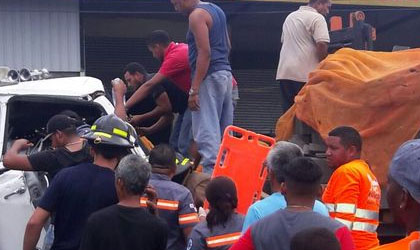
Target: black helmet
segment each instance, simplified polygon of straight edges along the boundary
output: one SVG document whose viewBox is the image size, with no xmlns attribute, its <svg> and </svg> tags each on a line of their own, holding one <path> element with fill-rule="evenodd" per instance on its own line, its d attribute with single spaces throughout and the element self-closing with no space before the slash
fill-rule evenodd
<svg viewBox="0 0 420 250">
<path fill-rule="evenodd" d="M 111 115 L 106 115 L 99 118 L 95 121 L 90 130 L 92 131 L 81 137 L 93 142 L 94 144 L 98 144 L 130 148 L 134 147 L 134 143 L 132 139 L 130 141 L 130 130 L 127 124 L 122 120 L 113 114 L 109 114 Z"/>
</svg>

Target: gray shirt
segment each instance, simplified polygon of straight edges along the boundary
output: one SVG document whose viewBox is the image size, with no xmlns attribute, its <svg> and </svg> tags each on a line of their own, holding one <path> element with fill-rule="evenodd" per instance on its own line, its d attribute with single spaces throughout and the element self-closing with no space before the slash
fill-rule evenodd
<svg viewBox="0 0 420 250">
<path fill-rule="evenodd" d="M 152 174 L 151 178 L 149 182 L 157 191 L 158 199 L 157 205 L 159 210 L 159 217 L 166 221 L 170 230 L 168 235 L 167 250 L 185 250 L 186 246 L 186 242 L 183 233 L 184 228 L 195 226 L 198 222 L 198 216 L 191 193 L 188 189 L 183 186 L 171 181 L 168 176 L 159 174 Z"/>
</svg>

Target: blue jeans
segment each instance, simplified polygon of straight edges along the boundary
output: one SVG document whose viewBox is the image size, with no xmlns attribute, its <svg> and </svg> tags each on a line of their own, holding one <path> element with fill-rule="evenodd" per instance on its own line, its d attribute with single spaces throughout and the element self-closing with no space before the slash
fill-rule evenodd
<svg viewBox="0 0 420 250">
<path fill-rule="evenodd" d="M 199 100 L 200 110 L 192 112 L 192 128 L 194 140 L 197 144 L 199 152 L 202 158 L 203 172 L 210 174 L 212 173 L 219 149 L 224 130 L 229 125 L 233 123 L 232 85 L 232 76 L 231 72 L 224 70 L 214 72 L 207 76 L 200 85 L 199 94 Z"/>
<path fill-rule="evenodd" d="M 185 157 L 190 157 L 189 151 L 192 139 L 193 138 L 192 133 L 192 124 L 191 111 L 187 108 L 183 114 L 179 114 L 174 124 L 174 127 L 170 139 L 170 144 L 176 151 L 180 153 Z"/>
</svg>

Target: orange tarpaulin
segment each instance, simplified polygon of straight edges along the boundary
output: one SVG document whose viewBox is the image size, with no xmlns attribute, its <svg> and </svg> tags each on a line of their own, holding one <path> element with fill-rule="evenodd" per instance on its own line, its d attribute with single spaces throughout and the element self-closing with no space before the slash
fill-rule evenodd
<svg viewBox="0 0 420 250">
<path fill-rule="evenodd" d="M 361 133 L 363 140 L 362 158 L 368 161 L 381 184 L 385 184 L 389 164 L 395 151 L 404 142 L 415 137 L 420 128 L 420 49 L 416 49 L 394 52 L 382 52 L 358 51 L 350 49 L 342 49 L 334 54 L 328 56 L 310 76 L 308 82 L 295 98 L 295 105 L 278 120 L 276 127 L 276 140 L 286 140 L 290 138 L 293 132 L 293 120 L 295 116 L 318 132 L 324 139 L 330 130 L 338 126 L 345 125 L 354 127 Z"/>
</svg>

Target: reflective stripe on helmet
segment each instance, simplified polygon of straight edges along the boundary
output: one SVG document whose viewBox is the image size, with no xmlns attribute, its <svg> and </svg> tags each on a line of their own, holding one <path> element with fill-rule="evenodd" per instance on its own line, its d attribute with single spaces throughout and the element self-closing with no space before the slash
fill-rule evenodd
<svg viewBox="0 0 420 250">
<path fill-rule="evenodd" d="M 96 130 L 97 126 L 96 125 L 92 125 L 91 128 L 92 131 Z"/>
<path fill-rule="evenodd" d="M 126 131 L 116 128 L 113 129 L 113 134 L 118 135 L 125 138 L 129 135 L 128 134 Z"/>
<path fill-rule="evenodd" d="M 103 136 L 107 138 L 112 138 L 112 135 L 104 132 L 95 132 L 92 134 L 99 136 Z"/>
</svg>

